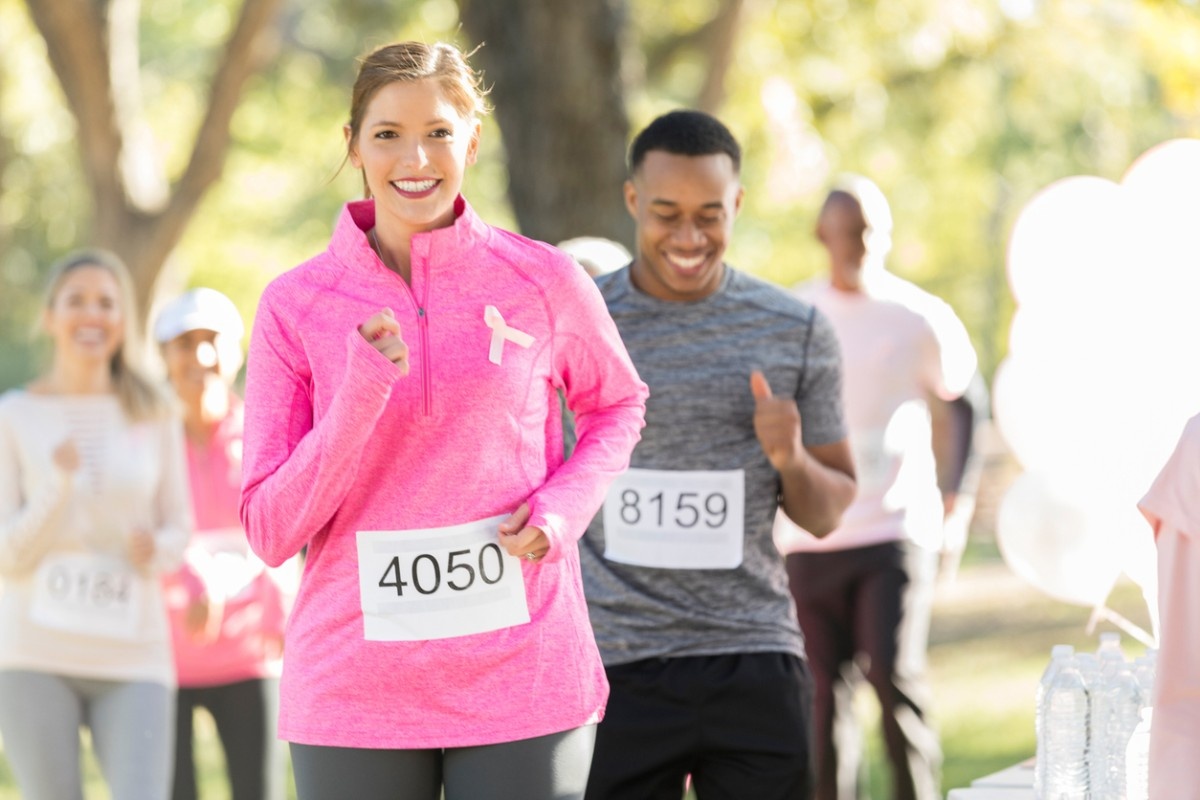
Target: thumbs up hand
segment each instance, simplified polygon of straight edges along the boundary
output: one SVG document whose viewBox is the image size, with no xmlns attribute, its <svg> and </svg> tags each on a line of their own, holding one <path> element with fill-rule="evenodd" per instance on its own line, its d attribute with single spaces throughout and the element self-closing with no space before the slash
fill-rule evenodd
<svg viewBox="0 0 1200 800">
<path fill-rule="evenodd" d="M 755 399 L 754 426 L 757 437 L 764 452 L 774 468 L 781 473 L 802 463 L 806 455 L 802 442 L 802 425 L 799 411 L 794 399 L 789 397 L 775 397 L 763 373 L 755 370 L 750 375 L 750 389 Z"/>
<path fill-rule="evenodd" d="M 408 347 L 401 337 L 401 329 L 390 308 L 385 308 L 370 318 L 358 328 L 360 334 L 382 354 L 395 364 L 401 374 L 406 376 L 409 372 Z"/>
</svg>

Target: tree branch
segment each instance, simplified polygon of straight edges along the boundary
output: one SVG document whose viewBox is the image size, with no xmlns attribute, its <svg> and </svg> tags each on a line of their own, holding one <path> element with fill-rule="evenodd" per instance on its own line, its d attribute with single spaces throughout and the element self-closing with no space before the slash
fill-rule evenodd
<svg viewBox="0 0 1200 800">
<path fill-rule="evenodd" d="M 712 114 L 717 113 L 726 96 L 725 79 L 732 64 L 736 47 L 745 0 L 722 0 L 720 8 L 708 26 L 709 34 L 706 49 L 709 59 L 704 81 L 697 96 L 697 107 Z"/>
<path fill-rule="evenodd" d="M 67 102 L 80 130 L 78 138 L 82 152 L 82 164 L 95 202 L 99 205 L 123 194 L 118 164 L 122 146 L 122 138 L 113 98 L 106 33 L 105 6 L 86 0 L 26 0 L 30 15 L 46 43 L 49 60 L 62 86 Z"/>
<path fill-rule="evenodd" d="M 663 39 L 645 46 L 645 71 L 648 82 L 657 81 L 668 67 L 683 51 L 702 44 L 710 39 L 717 17 L 714 17 L 695 29 Z"/>
<path fill-rule="evenodd" d="M 674 61 L 687 51 L 696 51 L 704 57 L 706 68 L 703 82 L 697 91 L 694 104 L 697 108 L 715 114 L 725 99 L 725 79 L 732 64 L 745 4 L 744 0 L 721 0 L 713 16 L 701 25 L 689 31 L 672 36 L 646 46 L 645 73 L 648 82 L 658 81 Z"/>
<path fill-rule="evenodd" d="M 227 44 L 211 84 L 206 115 L 199 129 L 188 166 L 175 187 L 164 216 L 182 222 L 186 221 L 207 188 L 220 177 L 230 140 L 231 120 L 238 106 L 245 82 L 274 55 L 279 40 L 270 26 L 282 0 L 245 0 L 236 27 Z"/>
</svg>

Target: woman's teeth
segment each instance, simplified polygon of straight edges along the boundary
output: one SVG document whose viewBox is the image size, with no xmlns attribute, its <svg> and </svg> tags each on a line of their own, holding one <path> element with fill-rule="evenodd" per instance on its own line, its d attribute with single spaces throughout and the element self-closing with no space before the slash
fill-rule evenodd
<svg viewBox="0 0 1200 800">
<path fill-rule="evenodd" d="M 431 180 L 415 181 L 408 180 L 400 181 L 394 181 L 393 185 L 401 191 L 405 192 L 416 193 L 424 192 L 430 190 L 437 184 L 437 180 L 429 179 Z"/>
</svg>

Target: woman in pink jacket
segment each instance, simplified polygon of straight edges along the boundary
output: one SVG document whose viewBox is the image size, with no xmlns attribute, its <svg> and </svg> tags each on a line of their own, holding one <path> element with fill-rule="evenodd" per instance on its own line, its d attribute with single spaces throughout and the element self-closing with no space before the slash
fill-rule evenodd
<svg viewBox="0 0 1200 800">
<path fill-rule="evenodd" d="M 608 688 L 586 614 L 576 544 L 613 477 L 625 468 L 642 426 L 647 389 L 637 376 L 597 290 L 576 263 L 554 248 L 484 224 L 459 193 L 465 171 L 476 159 L 484 104 L 477 76 L 454 47 L 409 42 L 382 47 L 362 60 L 346 129 L 349 161 L 363 173 L 369 197 L 345 206 L 327 251 L 272 281 L 259 304 L 248 360 L 242 517 L 252 548 L 269 564 L 279 564 L 307 545 L 307 564 L 286 636 L 279 731 L 290 744 L 300 800 L 333 798 L 438 798 L 543 798 L 583 797 L 595 724 L 603 713 Z M 577 416 L 579 442 L 569 462 L 563 462 L 558 389 Z"/>
</svg>

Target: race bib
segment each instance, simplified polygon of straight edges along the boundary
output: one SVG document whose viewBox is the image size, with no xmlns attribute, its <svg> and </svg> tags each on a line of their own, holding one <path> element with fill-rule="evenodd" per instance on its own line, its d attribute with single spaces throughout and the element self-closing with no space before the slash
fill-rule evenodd
<svg viewBox="0 0 1200 800">
<path fill-rule="evenodd" d="M 530 622 L 520 558 L 509 555 L 498 543 L 497 528 L 506 515 L 447 528 L 407 531 L 358 531 L 357 536 L 361 605 L 363 613 L 365 639 L 381 641 L 421 641 L 483 633 Z"/>
<path fill-rule="evenodd" d="M 631 468 L 617 478 L 610 487 L 604 504 L 605 556 L 608 560 L 639 566 L 673 569 L 731 569 L 740 565 L 743 557 L 744 527 L 744 471 L 668 471 Z"/>
<path fill-rule="evenodd" d="M 44 627 L 67 632 L 117 639 L 130 640 L 137 638 L 141 622 L 143 586 L 138 575 L 124 559 L 106 554 L 75 553 L 50 555 L 43 559 L 34 577 L 31 617 L 35 623 Z"/>
<path fill-rule="evenodd" d="M 880 427 L 855 432 L 849 437 L 855 464 L 857 489 L 861 495 L 879 492 L 887 489 L 894 478 L 897 464 L 897 456 L 888 451 L 886 440 L 887 431 Z"/>
</svg>

